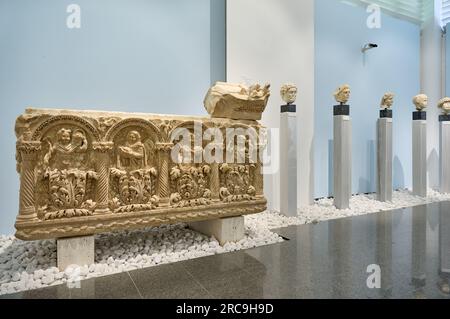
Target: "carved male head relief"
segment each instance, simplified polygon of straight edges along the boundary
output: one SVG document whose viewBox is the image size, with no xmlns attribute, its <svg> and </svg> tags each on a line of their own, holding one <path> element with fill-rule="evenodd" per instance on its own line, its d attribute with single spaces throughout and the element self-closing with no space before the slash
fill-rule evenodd
<svg viewBox="0 0 450 319">
<path fill-rule="evenodd" d="M 75 145 L 79 146 L 85 143 L 86 143 L 86 137 L 82 130 L 76 130 L 73 134 L 73 141 Z"/>
<path fill-rule="evenodd" d="M 390 109 L 393 105 L 394 101 L 394 97 L 395 97 L 394 93 L 388 92 L 389 93 L 385 93 L 384 96 L 383 96 L 380 104 L 381 108 L 386 109 Z"/>
<path fill-rule="evenodd" d="M 282 86 L 280 90 L 280 94 L 283 101 L 289 105 L 293 104 L 296 100 L 298 90 L 295 84 L 293 84 L 287 83 Z"/>
<path fill-rule="evenodd" d="M 130 131 L 127 136 L 127 140 L 130 144 L 134 144 L 135 143 L 140 142 L 141 138 L 139 132 L 135 131 Z"/>
<path fill-rule="evenodd" d="M 335 100 L 339 103 L 344 104 L 348 102 L 350 98 L 351 90 L 349 85 L 347 84 L 340 86 L 334 93 Z"/>
<path fill-rule="evenodd" d="M 449 115 L 450 113 L 450 99 L 449 97 L 445 97 L 440 100 L 439 99 L 438 106 L 442 111 L 444 115 Z"/>
<path fill-rule="evenodd" d="M 57 139 L 59 143 L 63 145 L 67 145 L 70 144 L 71 140 L 71 130 L 66 129 L 62 128 L 64 129 L 60 129 L 57 133 Z"/>
<path fill-rule="evenodd" d="M 420 95 L 416 95 L 413 99 L 413 102 L 417 110 L 417 111 L 421 111 L 425 109 L 427 107 L 428 103 L 428 99 L 427 95 L 423 94 L 418 94 Z"/>
</svg>

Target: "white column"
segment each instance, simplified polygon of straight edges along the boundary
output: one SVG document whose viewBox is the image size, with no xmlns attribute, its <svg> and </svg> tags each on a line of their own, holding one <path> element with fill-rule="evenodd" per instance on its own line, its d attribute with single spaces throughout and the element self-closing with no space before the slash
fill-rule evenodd
<svg viewBox="0 0 450 319">
<path fill-rule="evenodd" d="M 433 0 L 434 6 L 433 15 L 430 16 L 428 20 L 423 23 L 421 31 L 421 92 L 428 95 L 429 105 L 434 107 L 429 107 L 427 111 L 429 119 L 427 129 L 427 161 L 428 187 L 438 190 L 439 186 L 439 125 L 438 120 L 439 110 L 436 106 L 440 98 L 445 96 L 442 83 L 442 75 L 443 71 L 442 60 L 442 30 L 440 24 L 440 17 L 439 13 L 441 4 L 441 1 Z"/>
<path fill-rule="evenodd" d="M 413 131 L 412 135 L 413 153 L 413 173 L 413 194 L 417 196 L 426 197 L 427 195 L 427 124 L 426 117 L 424 118 L 423 116 L 413 120 Z M 425 112 L 416 112 L 413 114 L 423 113 Z"/>
<path fill-rule="evenodd" d="M 441 116 L 440 119 L 440 191 L 443 193 L 450 193 L 450 116 Z"/>
<path fill-rule="evenodd" d="M 393 125 L 392 118 L 378 118 L 377 133 L 377 197 L 379 201 L 386 202 L 392 201 L 393 188 L 392 183 L 392 167 L 393 153 L 392 130 Z"/>
<path fill-rule="evenodd" d="M 351 180 L 352 144 L 352 139 L 351 135 L 352 127 L 350 116 L 346 115 L 334 115 L 334 142 L 333 161 L 334 181 L 333 179 L 334 205 L 339 209 L 347 209 L 350 207 L 351 189 Z"/>
<path fill-rule="evenodd" d="M 298 132 L 297 127 L 297 114 L 295 112 L 282 112 L 280 120 L 280 212 L 286 216 L 293 217 L 297 217 L 297 136 Z"/>
</svg>

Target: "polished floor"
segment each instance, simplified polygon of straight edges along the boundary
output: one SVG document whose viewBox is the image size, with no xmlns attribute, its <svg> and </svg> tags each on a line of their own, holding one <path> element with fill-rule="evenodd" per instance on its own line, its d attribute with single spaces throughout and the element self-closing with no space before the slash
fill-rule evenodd
<svg viewBox="0 0 450 319">
<path fill-rule="evenodd" d="M 247 299 L 262 298 L 361 298 L 449 298 L 450 266 L 450 202 L 436 204 L 337 220 L 311 225 L 281 229 L 276 231 L 288 240 L 283 243 L 228 254 L 212 256 L 169 265 L 165 265 L 82 281 L 81 288 L 69 288 L 65 285 L 51 287 L 2 297 L 5 298 L 199 298 L 243 298 Z M 378 284 L 382 287 L 369 288 L 368 284 Z"/>
</svg>

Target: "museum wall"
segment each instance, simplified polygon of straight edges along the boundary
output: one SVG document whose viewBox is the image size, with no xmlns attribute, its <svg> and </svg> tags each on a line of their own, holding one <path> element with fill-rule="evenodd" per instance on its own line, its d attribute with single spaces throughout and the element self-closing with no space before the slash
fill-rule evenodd
<svg viewBox="0 0 450 319">
<path fill-rule="evenodd" d="M 352 180 L 354 193 L 376 192 L 376 125 L 381 97 L 387 90 L 396 93 L 394 109 L 394 157 L 393 168 L 394 188 L 411 187 L 412 172 L 411 153 L 411 113 L 413 109 L 411 99 L 420 89 L 420 26 L 382 14 L 380 29 L 368 29 L 366 22 L 369 15 L 364 7 L 354 6 L 336 0 L 315 0 L 315 123 L 314 127 L 315 147 L 315 197 L 332 196 L 332 142 L 333 128 L 332 107 L 335 103 L 332 94 L 339 84 L 349 83 L 352 87 L 351 106 L 351 116 L 353 120 L 353 141 Z M 361 47 L 368 42 L 379 44 L 379 48 L 370 51 L 365 54 L 361 54 Z"/>
<path fill-rule="evenodd" d="M 292 82 L 298 85 L 299 91 L 297 100 L 299 137 L 298 142 L 298 204 L 307 203 L 313 198 L 314 180 L 313 174 L 314 92 L 314 0 L 245 0 L 227 0 L 227 80 L 233 82 L 269 82 L 272 86 L 272 95 L 263 117 L 263 124 L 270 128 L 280 128 L 280 105 L 283 104 L 279 92 L 281 85 L 286 82 Z M 269 208 L 279 210 L 279 204 L 280 176 L 278 170 L 271 174 L 266 174 L 264 187 L 266 196 L 269 202 Z M 278 140 L 272 145 L 275 149 L 279 145 Z M 278 154 L 275 150 L 272 154 Z"/>
<path fill-rule="evenodd" d="M 65 8 L 74 1 L 28 0 L 14 1 L 0 1 L 0 100 L 1 111 L 0 124 L 0 179 L 2 183 L 0 195 L 1 208 L 0 234 L 12 234 L 14 221 L 18 210 L 19 178 L 16 172 L 14 122 L 27 106 L 53 108 L 92 109 L 130 111 L 166 114 L 199 115 L 206 114 L 203 108 L 203 99 L 211 83 L 216 80 L 223 80 L 225 73 L 225 34 L 223 1 L 214 1 L 214 5 L 210 6 L 210 0 L 138 0 L 124 1 L 76 0 L 81 9 L 81 29 L 70 29 L 65 25 L 68 14 Z"/>
</svg>

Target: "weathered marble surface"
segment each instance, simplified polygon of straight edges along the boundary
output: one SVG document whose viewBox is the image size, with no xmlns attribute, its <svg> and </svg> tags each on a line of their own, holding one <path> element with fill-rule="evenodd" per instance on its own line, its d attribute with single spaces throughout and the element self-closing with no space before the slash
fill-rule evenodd
<svg viewBox="0 0 450 319">
<path fill-rule="evenodd" d="M 337 88 L 333 95 L 337 103 L 345 104 L 349 101 L 351 93 L 351 89 L 349 85 L 347 84 L 345 84 Z"/>
<path fill-rule="evenodd" d="M 445 97 L 440 100 L 439 100 L 438 104 L 438 108 L 440 108 L 442 112 L 443 115 L 449 115 L 450 113 L 450 99 L 449 97 Z"/>
<path fill-rule="evenodd" d="M 296 101 L 298 90 L 297 86 L 295 84 L 289 83 L 287 83 L 283 85 L 280 90 L 280 94 L 282 99 L 287 105 L 291 105 L 292 104 Z"/>
<path fill-rule="evenodd" d="M 204 100 L 204 106 L 208 113 L 214 118 L 226 118 L 240 120 L 261 120 L 262 115 L 267 105 L 270 94 L 270 85 L 268 84 L 264 85 L 256 84 L 249 87 L 243 84 L 237 84 L 221 82 L 217 82 L 208 92 Z"/>
<path fill-rule="evenodd" d="M 424 94 L 418 94 L 420 95 L 416 95 L 413 99 L 413 103 L 415 106 L 417 111 L 423 111 L 427 108 L 428 104 L 428 96 Z"/>
<path fill-rule="evenodd" d="M 394 103 L 394 97 L 395 97 L 394 93 L 388 92 L 384 94 L 381 101 L 380 106 L 383 109 L 391 109 Z"/>
<path fill-rule="evenodd" d="M 255 121 L 156 115 L 147 114 L 68 110 L 29 109 L 16 120 L 17 150 L 17 169 L 20 174 L 20 206 L 16 224 L 16 237 L 26 240 L 83 236 L 116 230 L 129 229 L 173 223 L 197 221 L 237 216 L 261 212 L 266 209 L 266 200 L 263 195 L 263 180 L 259 158 L 256 163 L 226 164 L 201 162 L 196 164 L 177 164 L 172 159 L 171 152 L 176 142 L 171 137 L 172 132 L 179 128 L 186 128 L 192 136 L 196 132 L 193 127 L 200 127 L 201 133 L 210 128 L 219 129 L 224 135 L 227 128 L 252 128 L 259 132 L 261 126 Z M 224 142 L 215 144 L 225 153 L 227 148 Z"/>
</svg>

